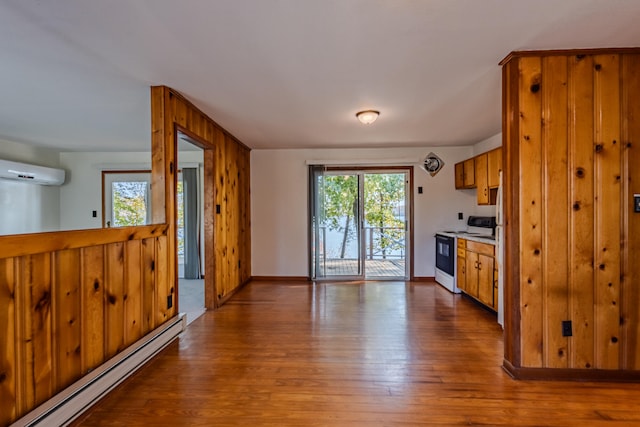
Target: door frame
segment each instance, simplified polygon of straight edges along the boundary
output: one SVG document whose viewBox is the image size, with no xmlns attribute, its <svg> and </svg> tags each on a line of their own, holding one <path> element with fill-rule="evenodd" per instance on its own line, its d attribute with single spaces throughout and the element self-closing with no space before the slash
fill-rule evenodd
<svg viewBox="0 0 640 427">
<path fill-rule="evenodd" d="M 205 308 L 209 310 L 217 308 L 220 303 L 219 298 L 215 290 L 215 272 L 214 251 L 215 245 L 214 222 L 215 210 L 214 206 L 215 194 L 215 184 L 214 180 L 215 172 L 215 148 L 201 140 L 196 134 L 181 126 L 174 122 L 174 154 L 178 152 L 178 140 L 180 137 L 203 150 L 203 162 L 204 174 L 202 182 L 203 190 L 204 218 L 203 236 L 204 254 L 203 260 L 204 268 L 204 282 Z M 176 286 L 179 286 L 177 277 L 178 265 L 178 256 L 175 257 Z M 177 184 L 177 174 L 174 174 L 174 194 L 176 194 Z M 177 212 L 177 197 L 174 197 L 174 212 Z M 176 252 L 177 250 L 177 227 L 174 227 L 176 234 L 174 238 L 176 242 Z M 179 163 L 178 154 L 176 154 L 176 159 Z M 176 298 L 179 292 L 175 292 Z"/>
</svg>

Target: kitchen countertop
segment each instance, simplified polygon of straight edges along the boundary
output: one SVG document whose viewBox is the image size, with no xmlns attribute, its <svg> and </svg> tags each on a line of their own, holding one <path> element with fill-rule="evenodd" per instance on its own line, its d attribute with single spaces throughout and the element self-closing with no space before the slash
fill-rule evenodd
<svg viewBox="0 0 640 427">
<path fill-rule="evenodd" d="M 494 236 L 478 233 L 471 233 L 464 231 L 440 231 L 436 233 L 438 234 L 456 238 L 460 238 L 472 241 L 494 245 L 496 244 Z"/>
</svg>

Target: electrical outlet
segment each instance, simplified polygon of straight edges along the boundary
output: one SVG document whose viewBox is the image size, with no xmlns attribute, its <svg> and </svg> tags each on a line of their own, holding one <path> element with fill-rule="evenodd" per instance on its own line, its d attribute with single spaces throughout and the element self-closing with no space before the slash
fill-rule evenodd
<svg viewBox="0 0 640 427">
<path fill-rule="evenodd" d="M 564 337 L 568 337 L 572 336 L 572 321 L 568 320 L 564 321 L 562 321 L 562 334 Z"/>
<path fill-rule="evenodd" d="M 418 188 L 418 193 L 421 194 L 423 193 L 423 188 L 424 187 L 420 186 Z"/>
<path fill-rule="evenodd" d="M 458 212 L 458 220 L 463 220 L 463 214 L 462 212 Z"/>
<path fill-rule="evenodd" d="M 173 304 L 172 297 L 172 295 L 168 295 L 170 296 L 167 296 L 167 309 L 168 309 L 172 308 Z"/>
<path fill-rule="evenodd" d="M 634 194 L 634 212 L 636 213 L 640 213 L 640 194 Z"/>
</svg>

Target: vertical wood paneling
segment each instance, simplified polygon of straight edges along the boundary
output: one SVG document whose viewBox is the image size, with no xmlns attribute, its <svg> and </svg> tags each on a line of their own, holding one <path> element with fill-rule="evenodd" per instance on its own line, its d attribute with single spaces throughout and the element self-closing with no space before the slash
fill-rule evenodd
<svg viewBox="0 0 640 427">
<path fill-rule="evenodd" d="M 221 213 L 213 215 L 213 250 L 205 254 L 205 258 L 214 257 L 209 266 L 210 272 L 205 274 L 205 303 L 208 308 L 217 307 L 220 299 L 231 293 L 250 277 L 250 237 L 249 150 L 178 93 L 164 86 L 152 87 L 152 128 L 155 137 L 162 134 L 163 140 L 162 158 L 155 157 L 152 175 L 164 175 L 166 195 L 165 205 L 158 205 L 161 199 L 154 199 L 153 210 L 160 209 L 164 210 L 170 238 L 166 243 L 169 260 L 167 264 L 167 295 L 157 295 L 156 303 L 166 305 L 166 296 L 174 292 L 177 282 L 175 244 L 175 199 L 172 172 L 172 163 L 175 159 L 175 142 L 176 126 L 199 142 L 205 150 L 212 150 L 212 156 L 205 156 L 205 177 L 212 177 L 213 190 L 206 195 L 212 199 L 214 211 L 218 205 Z M 158 293 L 164 292 L 163 284 L 157 284 Z M 164 318 L 156 307 L 157 316 Z M 176 312 L 174 307 L 167 314 Z"/>
<path fill-rule="evenodd" d="M 522 58 L 520 62 L 520 133 L 519 137 L 520 151 L 520 173 L 521 185 L 520 216 L 520 264 L 521 301 L 520 301 L 522 337 L 521 347 L 523 367 L 543 367 L 543 326 L 542 269 L 542 212 L 543 198 L 542 194 L 541 153 L 541 88 L 542 84 L 541 61 L 539 57 L 531 58 Z"/>
<path fill-rule="evenodd" d="M 81 296 L 82 304 L 81 308 L 82 316 L 82 345 L 81 350 L 82 372 L 86 374 L 105 360 L 105 338 L 104 334 L 105 318 L 104 300 L 105 296 L 104 285 L 104 246 L 93 246 L 82 249 L 82 281 Z"/>
<path fill-rule="evenodd" d="M 61 390 L 82 376 L 81 365 L 81 256 L 79 249 L 73 249 L 55 252 L 54 281 L 54 320 L 55 354 L 56 390 Z"/>
<path fill-rule="evenodd" d="M 142 247 L 140 239 L 139 240 L 129 241 L 125 244 L 125 250 L 126 256 L 124 293 L 123 297 L 124 309 L 124 343 L 126 347 L 142 337 L 143 288 L 142 271 Z"/>
<path fill-rule="evenodd" d="M 167 307 L 167 298 L 170 293 L 168 288 L 169 284 L 167 260 L 168 253 L 167 240 L 165 236 L 156 238 L 155 247 L 156 260 L 155 265 L 155 278 L 157 294 L 156 305 L 156 315 L 155 319 L 156 325 L 160 325 L 170 318 L 170 311 Z"/>
<path fill-rule="evenodd" d="M 620 313 L 620 295 L 621 253 L 620 248 L 621 226 L 621 175 L 620 132 L 619 55 L 602 55 L 594 57 L 595 143 L 595 174 L 596 190 L 595 205 L 596 231 L 595 235 L 596 263 L 595 288 L 596 348 L 596 367 L 603 369 L 615 369 L 619 367 Z"/>
<path fill-rule="evenodd" d="M 520 118 L 519 65 L 520 59 L 516 58 L 504 65 L 502 78 L 503 88 L 503 186 L 504 252 L 504 308 L 505 316 L 504 351 L 505 359 L 515 366 L 522 366 L 521 345 L 521 316 L 520 305 L 521 297 L 519 249 L 520 245 L 520 181 L 520 147 L 519 130 Z"/>
<path fill-rule="evenodd" d="M 25 391 L 29 405 L 37 405 L 43 402 L 53 394 L 54 386 L 53 382 L 52 317 L 52 304 L 51 253 L 24 256 L 25 273 L 23 285 L 25 286 L 25 307 L 29 308 L 25 315 L 25 352 L 26 364 Z"/>
<path fill-rule="evenodd" d="M 217 286 L 215 290 L 217 300 L 224 296 L 224 289 L 227 278 L 228 265 L 227 252 L 227 238 L 228 236 L 226 227 L 227 219 L 226 199 L 227 189 L 227 182 L 225 177 L 226 161 L 225 155 L 226 149 L 226 143 L 224 134 L 220 131 L 217 136 L 218 142 L 216 145 L 216 157 L 215 161 L 216 167 L 216 205 L 220 207 L 220 214 L 216 214 L 215 239 L 215 250 L 214 255 L 216 258 L 216 281 Z"/>
<path fill-rule="evenodd" d="M 217 280 L 215 270 L 216 254 L 215 237 L 215 227 L 217 220 L 215 209 L 216 200 L 215 197 L 215 167 L 209 167 L 204 170 L 204 237 L 204 249 L 205 247 L 204 267 L 205 277 L 212 282 L 213 286 L 205 286 L 204 292 L 205 298 L 205 307 L 210 308 L 216 307 L 216 294 L 215 292 Z M 216 151 L 214 148 L 204 149 L 204 164 L 215 165 L 215 159 Z"/>
<path fill-rule="evenodd" d="M 14 258 L 8 258 L 4 259 L 0 259 L 0 335 L 2 338 L 0 341 L 0 425 L 7 425 L 16 418 L 17 410 L 16 403 L 16 366 L 17 362 L 16 355 L 16 336 L 15 331 L 16 327 L 15 316 L 16 310 L 15 297 L 16 293 L 15 285 Z"/>
<path fill-rule="evenodd" d="M 625 55 L 622 59 L 621 71 L 622 91 L 622 123 L 623 163 L 624 167 L 623 176 L 623 215 L 624 233 L 622 237 L 624 251 L 623 260 L 623 278 L 621 290 L 622 305 L 623 353 L 622 368 L 636 370 L 640 369 L 640 301 L 640 230 L 640 213 L 635 213 L 633 206 L 633 194 L 640 194 L 640 136 L 640 80 L 640 55 Z"/>
<path fill-rule="evenodd" d="M 568 312 L 568 206 L 568 178 L 567 103 L 567 60 L 564 56 L 543 57 L 543 71 L 542 100 L 544 161 L 544 196 L 543 267 L 544 306 L 543 318 L 545 325 L 544 367 L 568 368 L 568 338 L 562 336 L 562 321 L 571 319 Z"/>
<path fill-rule="evenodd" d="M 166 185 L 166 177 L 164 172 L 165 166 L 165 158 L 167 157 L 166 148 L 165 122 L 166 106 L 165 92 L 161 90 L 155 90 L 152 88 L 150 97 L 152 117 L 151 124 L 151 151 L 152 173 L 151 178 L 152 222 L 155 224 L 161 224 L 166 222 L 166 205 L 167 199 L 164 189 Z"/>
<path fill-rule="evenodd" d="M 243 264 L 242 267 L 243 272 L 242 283 L 248 281 L 251 275 L 251 262 L 252 257 L 251 234 L 251 209 L 250 202 L 251 198 L 250 181 L 250 152 L 247 150 L 242 150 L 242 163 L 244 180 L 241 191 L 243 203 L 242 216 L 243 214 L 242 229 L 242 236 L 241 245 L 244 250 L 242 257 Z"/>
<path fill-rule="evenodd" d="M 595 368 L 594 337 L 595 326 L 593 307 L 594 303 L 593 288 L 594 243 L 593 239 L 594 221 L 594 207 L 593 134 L 594 130 L 593 71 L 593 56 L 574 55 L 569 58 L 569 120 L 568 129 L 570 149 L 570 198 L 571 208 L 569 246 L 570 255 L 569 286 L 569 307 L 573 328 L 573 336 L 570 342 L 570 358 L 569 367 L 574 368 Z"/>
<path fill-rule="evenodd" d="M 594 369 L 603 370 L 638 369 L 640 365 L 640 286 L 640 214 L 633 213 L 633 194 L 640 193 L 640 157 L 636 145 L 640 145 L 640 57 L 639 53 L 616 50 L 528 53 L 515 55 L 504 63 L 503 84 L 505 151 L 506 158 L 505 207 L 507 213 L 506 242 L 506 295 L 505 356 L 511 366 L 524 368 Z M 532 93 L 532 82 L 538 60 L 542 60 L 542 97 L 538 100 Z M 542 286 L 538 285 L 536 249 L 539 236 L 542 238 Z M 543 155 L 540 163 L 535 145 L 536 127 L 542 129 Z M 562 337 L 561 320 L 572 321 L 572 337 Z M 542 223 L 537 222 L 538 198 L 543 202 Z M 519 302 L 520 314 L 508 308 L 514 301 Z M 542 341 L 538 333 L 541 318 L 544 325 Z M 539 194 L 537 176 L 542 176 L 543 185 Z M 535 124 L 540 107 L 542 115 L 539 127 Z M 520 64 L 520 74 L 513 73 L 514 64 Z M 520 197 L 515 211 L 513 197 Z M 512 160 L 518 151 L 519 164 Z M 540 348 L 543 354 L 542 360 L 537 359 Z M 538 317 L 538 307 L 542 307 L 542 317 Z"/>
<path fill-rule="evenodd" d="M 124 321 L 124 273 L 125 269 L 124 256 L 124 244 L 121 242 L 110 244 L 106 246 L 105 296 L 106 301 L 105 308 L 105 322 L 106 320 L 105 335 L 106 341 L 105 345 L 106 357 L 109 358 L 116 354 L 124 348 L 124 332 L 125 328 Z"/>
<path fill-rule="evenodd" d="M 238 173 L 239 149 L 238 145 L 230 141 L 227 145 L 227 153 L 228 151 L 226 170 L 228 186 L 227 197 L 227 233 L 230 238 L 228 242 L 228 248 L 229 252 L 228 256 L 229 264 L 228 270 L 229 274 L 228 280 L 225 284 L 225 294 L 228 294 L 239 282 L 239 235 L 239 229 L 238 224 L 241 219 L 241 213 L 239 209 L 239 198 L 238 185 L 239 175 Z"/>
<path fill-rule="evenodd" d="M 168 307 L 168 296 L 173 297 L 173 291 L 177 283 L 177 189 L 178 166 L 176 132 L 175 123 L 186 125 L 186 110 L 181 99 L 168 90 L 165 95 L 170 99 L 166 104 L 171 106 L 171 114 L 165 114 L 165 155 L 165 166 L 166 182 L 165 191 L 167 199 L 166 208 L 167 223 L 169 227 L 167 233 L 168 239 L 161 239 L 156 241 L 156 289 L 157 295 L 156 310 L 156 322 L 158 326 L 173 316 L 175 305 Z M 158 249 L 162 246 L 162 252 Z"/>
<path fill-rule="evenodd" d="M 155 268 L 156 270 L 155 238 L 147 238 L 142 241 L 142 287 L 143 291 L 142 302 L 142 333 L 143 335 L 154 329 L 156 325 L 155 319 L 156 307 L 156 277 Z"/>
</svg>

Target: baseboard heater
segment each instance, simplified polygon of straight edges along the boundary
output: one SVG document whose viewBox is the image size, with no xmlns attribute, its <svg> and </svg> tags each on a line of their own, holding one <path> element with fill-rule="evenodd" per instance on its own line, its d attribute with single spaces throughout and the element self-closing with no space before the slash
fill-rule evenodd
<svg viewBox="0 0 640 427">
<path fill-rule="evenodd" d="M 144 337 L 85 376 L 21 418 L 10 426 L 17 427 L 42 425 L 47 426 L 67 426 L 94 404 L 136 371 L 174 340 L 186 328 L 186 317 L 183 313 L 170 320 L 155 331 Z"/>
</svg>

